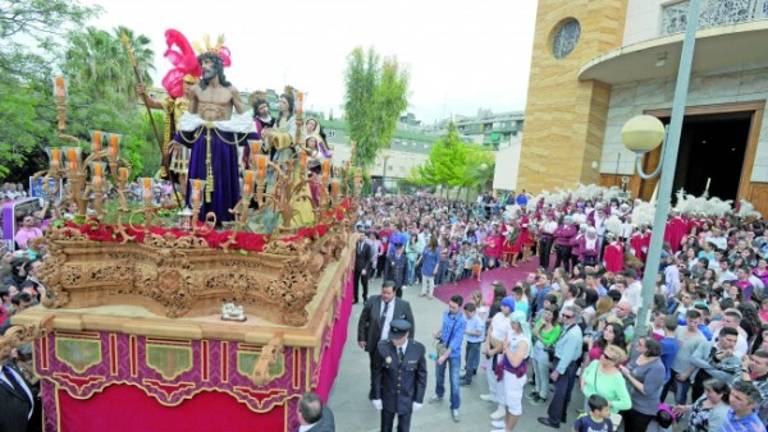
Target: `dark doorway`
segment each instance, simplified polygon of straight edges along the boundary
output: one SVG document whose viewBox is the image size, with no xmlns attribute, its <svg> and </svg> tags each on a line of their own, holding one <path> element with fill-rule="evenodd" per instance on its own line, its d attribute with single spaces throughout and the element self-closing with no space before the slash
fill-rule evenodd
<svg viewBox="0 0 768 432">
<path fill-rule="evenodd" d="M 686 116 L 683 124 L 673 189 L 674 194 L 682 188 L 687 192 L 699 196 L 704 193 L 709 180 L 709 196 L 727 200 L 736 200 L 742 171 L 751 121 L 752 111 L 720 114 Z M 669 118 L 661 119 L 665 124 L 669 123 Z"/>
</svg>

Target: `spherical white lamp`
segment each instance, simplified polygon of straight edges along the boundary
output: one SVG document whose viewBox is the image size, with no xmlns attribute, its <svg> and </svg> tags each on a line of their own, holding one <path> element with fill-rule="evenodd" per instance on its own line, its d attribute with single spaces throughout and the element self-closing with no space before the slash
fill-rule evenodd
<svg viewBox="0 0 768 432">
<path fill-rule="evenodd" d="M 627 149 L 641 155 L 653 150 L 661 144 L 664 138 L 665 130 L 663 123 L 656 117 L 648 115 L 639 115 L 626 122 L 621 131 L 621 136 L 622 142 Z"/>
</svg>

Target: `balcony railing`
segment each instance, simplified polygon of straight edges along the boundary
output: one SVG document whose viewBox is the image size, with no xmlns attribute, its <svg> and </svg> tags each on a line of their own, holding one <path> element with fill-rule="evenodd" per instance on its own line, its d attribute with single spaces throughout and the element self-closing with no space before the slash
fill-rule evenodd
<svg viewBox="0 0 768 432">
<path fill-rule="evenodd" d="M 700 16 L 700 28 L 705 28 L 730 25 L 751 21 L 768 19 L 768 0 L 702 0 Z M 661 34 L 666 35 L 684 32 L 687 21 L 687 14 L 690 0 L 684 0 L 663 7 L 662 12 Z"/>
</svg>

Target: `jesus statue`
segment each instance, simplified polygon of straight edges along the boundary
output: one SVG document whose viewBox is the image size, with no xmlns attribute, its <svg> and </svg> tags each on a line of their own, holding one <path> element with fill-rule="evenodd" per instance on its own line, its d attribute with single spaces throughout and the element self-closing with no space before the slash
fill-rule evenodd
<svg viewBox="0 0 768 432">
<path fill-rule="evenodd" d="M 206 39 L 206 49 L 197 57 L 202 69 L 202 79 L 190 89 L 190 109 L 181 117 L 177 133 L 174 141 L 190 148 L 189 181 L 196 179 L 206 180 L 203 203 L 199 217 L 202 221 L 208 212 L 215 213 L 218 224 L 232 220 L 233 217 L 229 210 L 235 207 L 240 198 L 239 168 L 237 146 L 242 146 L 255 137 L 255 131 L 250 113 L 246 109 L 237 90 L 225 77 L 223 69 L 231 64 L 229 50 L 223 46 L 223 39 L 220 37 L 216 46 L 211 47 Z M 190 203 L 192 187 L 187 185 L 187 203 Z"/>
</svg>

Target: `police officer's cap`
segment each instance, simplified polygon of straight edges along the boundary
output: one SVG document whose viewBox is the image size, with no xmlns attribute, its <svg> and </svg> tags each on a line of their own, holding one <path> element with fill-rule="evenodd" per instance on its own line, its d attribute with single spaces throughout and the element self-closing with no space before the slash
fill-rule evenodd
<svg viewBox="0 0 768 432">
<path fill-rule="evenodd" d="M 406 335 L 406 333 L 410 331 L 412 327 L 410 323 L 406 320 L 402 319 L 396 319 L 391 322 L 389 336 L 390 339 L 399 339 Z"/>
</svg>

